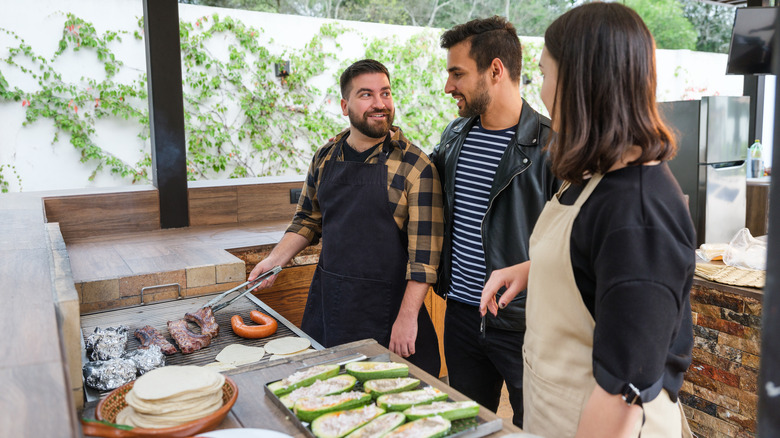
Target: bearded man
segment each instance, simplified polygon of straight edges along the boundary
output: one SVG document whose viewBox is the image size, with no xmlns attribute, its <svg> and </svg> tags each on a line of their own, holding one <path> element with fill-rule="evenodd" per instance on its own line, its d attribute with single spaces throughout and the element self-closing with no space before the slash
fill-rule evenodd
<svg viewBox="0 0 780 438">
<path fill-rule="evenodd" d="M 445 221 L 445 235 L 437 292 L 447 299 L 444 334 L 444 352 L 451 386 L 491 410 L 497 411 L 503 383 L 507 386 L 515 426 L 522 427 L 523 410 L 522 401 L 523 371 L 522 348 L 525 331 L 525 290 L 494 316 L 480 317 L 479 307 L 483 286 L 494 270 L 523 263 L 528 267 L 530 234 L 545 204 L 561 185 L 552 174 L 544 148 L 551 133 L 550 120 L 536 112 L 520 95 L 522 56 L 521 45 L 514 26 L 505 19 L 497 17 L 473 20 L 444 32 L 441 38 L 441 47 L 447 50 L 447 80 L 444 91 L 455 99 L 460 117 L 450 123 L 431 157 L 443 181 Z"/>
<path fill-rule="evenodd" d="M 277 265 L 284 265 L 308 245 L 315 244 L 322 238 L 321 254 L 310 288 L 301 329 L 326 347 L 371 337 L 434 376 L 439 376 L 440 359 L 436 334 L 423 301 L 430 285 L 435 282 L 443 237 L 443 219 L 441 186 L 437 172 L 426 154 L 407 140 L 399 128 L 393 126 L 394 108 L 389 73 L 385 66 L 375 60 L 365 59 L 350 65 L 340 77 L 342 113 L 349 118 L 349 127 L 315 152 L 292 223 L 268 257 L 257 264 L 248 277 L 250 281 Z M 270 286 L 276 279 L 272 275 L 259 288 Z"/>
</svg>

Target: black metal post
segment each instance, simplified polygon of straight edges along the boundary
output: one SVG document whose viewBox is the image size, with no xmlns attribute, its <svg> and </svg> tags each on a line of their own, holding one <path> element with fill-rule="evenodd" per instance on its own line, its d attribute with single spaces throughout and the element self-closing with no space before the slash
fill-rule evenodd
<svg viewBox="0 0 780 438">
<path fill-rule="evenodd" d="M 743 96 L 750 96 L 750 118 L 748 130 L 748 143 L 745 147 L 749 147 L 755 139 L 762 139 L 764 94 L 764 82 L 765 78 L 763 76 L 749 75 L 745 75 L 743 85 Z M 747 7 L 762 7 L 769 6 L 769 0 L 747 0 Z"/>
<path fill-rule="evenodd" d="M 184 134 L 184 121 L 178 6 L 177 0 L 143 0 L 149 103 L 149 113 L 151 140 L 153 185 L 158 188 L 160 211 L 160 228 L 173 228 L 189 226 L 189 214 L 187 189 L 186 148 Z"/>
<path fill-rule="evenodd" d="M 776 174 L 771 177 L 770 192 L 767 263 L 766 270 L 767 278 L 763 292 L 762 315 L 761 358 L 758 387 L 759 402 L 758 407 L 758 431 L 760 437 L 780 437 L 780 336 L 780 265 L 780 177 Z M 776 94 L 775 99 L 774 132 L 772 162 L 772 169 L 780 169 L 780 107 Z M 775 75 L 780 74 L 780 14 L 775 21 L 775 31 L 773 45 L 772 70 Z M 776 90 L 780 90 L 780 76 L 776 77 Z"/>
<path fill-rule="evenodd" d="M 750 118 L 748 130 L 748 143 L 745 148 L 749 147 L 755 139 L 762 139 L 764 94 L 764 76 L 745 75 L 743 85 L 743 96 L 750 96 L 750 101 L 749 108 Z"/>
</svg>

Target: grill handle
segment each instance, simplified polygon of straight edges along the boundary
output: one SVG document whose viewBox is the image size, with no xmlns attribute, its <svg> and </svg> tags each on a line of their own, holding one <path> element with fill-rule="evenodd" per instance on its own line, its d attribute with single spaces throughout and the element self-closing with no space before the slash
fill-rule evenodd
<svg viewBox="0 0 780 438">
<path fill-rule="evenodd" d="M 171 283 L 169 284 L 165 284 L 145 287 L 141 288 L 140 298 L 141 300 L 141 305 L 145 305 L 144 298 L 144 292 L 147 290 L 162 288 L 166 287 L 177 286 L 177 299 L 182 299 L 181 290 L 181 285 L 178 283 Z"/>
</svg>

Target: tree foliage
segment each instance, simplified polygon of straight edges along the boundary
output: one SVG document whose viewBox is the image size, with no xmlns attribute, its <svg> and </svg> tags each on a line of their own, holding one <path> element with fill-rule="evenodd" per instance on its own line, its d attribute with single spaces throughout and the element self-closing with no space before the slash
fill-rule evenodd
<svg viewBox="0 0 780 438">
<path fill-rule="evenodd" d="M 735 8 L 733 7 L 712 4 L 694 0 L 683 0 L 683 8 L 684 16 L 691 22 L 698 33 L 698 37 L 696 43 L 696 50 L 705 52 L 728 53 L 735 13 Z"/>
<path fill-rule="evenodd" d="M 572 7 L 581 4 L 584 0 L 525 0 L 521 1 L 501 0 L 179 0 L 183 3 L 347 20 L 442 28 L 448 28 L 475 18 L 498 15 L 507 17 L 516 27 L 521 36 L 541 36 L 552 21 Z M 733 23 L 734 7 L 707 3 L 697 0 L 618 0 L 638 11 L 654 35 L 658 49 L 687 49 L 723 53 L 727 52 Z"/>
<path fill-rule="evenodd" d="M 657 0 L 650 2 L 643 0 L 626 0 L 625 4 L 635 10 L 642 18 L 652 34 L 658 48 L 667 49 L 685 49 L 694 50 L 696 46 L 697 35 L 693 25 L 683 15 L 683 7 L 679 0 Z"/>
</svg>

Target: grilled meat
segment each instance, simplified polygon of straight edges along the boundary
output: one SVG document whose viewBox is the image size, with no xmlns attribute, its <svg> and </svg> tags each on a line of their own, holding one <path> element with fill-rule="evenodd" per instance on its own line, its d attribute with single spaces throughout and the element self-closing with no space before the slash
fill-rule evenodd
<svg viewBox="0 0 780 438">
<path fill-rule="evenodd" d="M 187 320 L 181 319 L 182 320 L 170 321 L 167 322 L 169 333 L 184 354 L 191 353 L 209 345 L 211 338 L 210 336 L 202 334 L 197 334 L 188 329 Z"/>
<path fill-rule="evenodd" d="M 201 334 L 206 335 L 212 338 L 216 337 L 219 332 L 219 326 L 217 323 L 211 307 L 207 306 L 200 309 L 194 313 L 185 313 L 185 320 L 196 323 L 201 329 Z"/>
<path fill-rule="evenodd" d="M 163 354 L 168 355 L 176 353 L 177 351 L 176 347 L 168 341 L 154 328 L 148 325 L 134 331 L 134 335 L 141 343 L 140 349 L 148 349 L 150 345 L 155 345 L 159 346 Z"/>
</svg>

